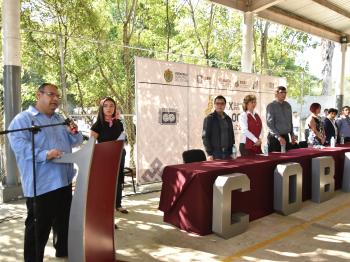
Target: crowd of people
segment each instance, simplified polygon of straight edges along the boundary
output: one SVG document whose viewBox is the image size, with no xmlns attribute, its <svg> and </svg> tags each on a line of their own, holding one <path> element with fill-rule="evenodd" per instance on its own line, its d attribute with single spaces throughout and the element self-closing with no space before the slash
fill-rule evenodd
<svg viewBox="0 0 350 262">
<path fill-rule="evenodd" d="M 305 138 L 304 142 L 297 142 L 298 135 L 300 128 L 300 122 L 297 118 L 297 112 L 293 112 L 290 104 L 286 101 L 287 89 L 283 86 L 278 86 L 275 91 L 275 100 L 268 104 L 266 108 L 266 124 L 268 129 L 266 150 L 269 152 L 285 152 L 291 149 L 300 147 L 306 144 L 310 146 L 328 146 L 333 143 L 342 143 L 350 141 L 350 106 L 343 106 L 341 114 L 337 119 L 338 110 L 333 108 L 328 109 L 324 111 L 326 115 L 322 118 L 320 115 L 322 106 L 318 103 L 312 103 L 310 107 L 310 116 L 306 119 Z M 207 160 L 234 158 L 235 148 L 235 140 L 231 118 L 224 112 L 226 104 L 226 98 L 220 95 L 214 99 L 214 111 L 205 118 L 203 125 L 202 138 L 205 150 L 207 154 Z M 258 154 L 262 154 L 263 129 L 262 120 L 255 110 L 257 100 L 254 95 L 250 94 L 244 97 L 242 105 L 243 112 L 239 116 L 240 137 L 239 146 L 239 151 L 242 156 Z"/>
</svg>

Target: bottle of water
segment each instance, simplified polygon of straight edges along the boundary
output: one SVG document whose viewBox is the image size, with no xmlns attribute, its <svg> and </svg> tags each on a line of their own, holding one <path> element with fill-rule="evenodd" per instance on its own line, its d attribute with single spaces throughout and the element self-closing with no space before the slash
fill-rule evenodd
<svg viewBox="0 0 350 262">
<path fill-rule="evenodd" d="M 233 145 L 232 150 L 232 158 L 235 159 L 237 158 L 237 150 L 235 145 Z"/>
<path fill-rule="evenodd" d="M 345 136 L 341 135 L 340 140 L 340 144 L 344 144 L 344 137 Z"/>
<path fill-rule="evenodd" d="M 263 148 L 263 152 L 264 156 L 268 156 L 269 154 L 268 148 L 268 144 L 265 144 Z"/>
<path fill-rule="evenodd" d="M 330 140 L 330 147 L 335 147 L 335 138 L 332 136 Z"/>
</svg>

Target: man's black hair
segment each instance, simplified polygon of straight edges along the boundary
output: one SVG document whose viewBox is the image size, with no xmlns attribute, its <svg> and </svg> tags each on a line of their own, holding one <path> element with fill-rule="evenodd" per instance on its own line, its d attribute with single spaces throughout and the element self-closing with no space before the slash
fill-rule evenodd
<svg viewBox="0 0 350 262">
<path fill-rule="evenodd" d="M 46 82 L 42 84 L 41 84 L 38 89 L 38 91 L 44 91 L 46 86 L 52 86 L 56 88 L 57 89 L 59 88 L 55 85 L 50 83 L 46 83 Z"/>
<path fill-rule="evenodd" d="M 334 108 L 329 108 L 328 110 L 328 114 L 333 113 L 334 113 L 338 114 L 338 110 Z"/>
<path fill-rule="evenodd" d="M 219 95 L 214 99 L 214 103 L 217 101 L 215 100 L 221 99 L 219 100 L 224 100 L 224 101 L 226 105 L 226 100 L 224 96 L 220 95 Z"/>
</svg>

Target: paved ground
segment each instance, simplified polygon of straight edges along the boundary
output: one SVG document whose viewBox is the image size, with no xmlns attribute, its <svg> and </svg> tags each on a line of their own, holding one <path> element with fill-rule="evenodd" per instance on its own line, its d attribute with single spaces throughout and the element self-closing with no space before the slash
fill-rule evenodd
<svg viewBox="0 0 350 262">
<path fill-rule="evenodd" d="M 130 210 L 129 214 L 116 213 L 116 218 L 119 228 L 116 232 L 116 238 L 117 258 L 126 261 L 140 261 L 144 262 L 151 261 L 203 261 L 207 262 L 216 261 L 330 261 L 350 261 L 350 194 L 337 191 L 334 198 L 321 204 L 313 203 L 309 201 L 304 202 L 302 209 L 298 212 L 288 216 L 282 216 L 278 214 L 273 214 L 250 223 L 249 228 L 245 233 L 230 239 L 225 240 L 213 234 L 202 237 L 182 231 L 162 221 L 162 212 L 158 210 L 159 192 L 124 197 L 123 203 Z M 23 250 L 23 234 L 25 210 L 24 200 L 8 204 L 0 205 L 0 261 L 21 261 Z M 45 261 L 66 261 L 61 259 L 54 259 L 54 250 L 50 242 L 45 251 Z"/>
</svg>

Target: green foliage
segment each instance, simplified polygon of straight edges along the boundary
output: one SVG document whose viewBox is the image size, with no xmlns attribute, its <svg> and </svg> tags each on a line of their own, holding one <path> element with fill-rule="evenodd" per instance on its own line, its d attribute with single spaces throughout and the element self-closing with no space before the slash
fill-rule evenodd
<svg viewBox="0 0 350 262">
<path fill-rule="evenodd" d="M 231 9 L 205 1 L 197 0 L 106 0 L 102 1 L 94 0 L 22 0 L 21 26 L 22 30 L 22 94 L 23 108 L 35 101 L 35 89 L 44 81 L 66 86 L 69 104 L 73 107 L 81 107 L 84 113 L 88 108 L 95 107 L 102 97 L 109 96 L 115 98 L 123 113 L 133 114 L 135 109 L 134 92 L 134 56 L 140 56 L 165 60 L 185 62 L 235 70 L 240 70 L 240 60 L 242 47 L 241 28 L 243 19 L 241 14 Z M 308 73 L 308 68 L 296 65 L 296 57 L 308 47 L 314 47 L 318 44 L 311 41 L 309 35 L 281 26 L 269 25 L 265 50 L 261 45 L 264 34 L 263 28 L 266 22 L 257 19 L 255 23 L 255 52 L 254 71 L 287 77 L 289 96 L 300 97 L 311 92 L 316 94 L 320 87 L 320 81 Z M 128 119 L 126 128 L 130 139 L 129 141 L 133 146 L 133 125 L 131 119 Z M 261 57 L 266 57 L 265 67 Z"/>
<path fill-rule="evenodd" d="M 320 80 L 308 72 L 308 64 L 305 68 L 296 64 L 296 60 L 297 56 L 304 52 L 307 47 L 315 48 L 318 44 L 312 41 L 311 37 L 307 34 L 281 25 L 270 25 L 268 32 L 267 47 L 268 68 L 264 68 L 260 59 L 255 59 L 255 71 L 286 78 L 289 92 L 288 96 L 301 99 L 305 95 L 319 95 L 322 90 Z M 262 48 L 261 47 L 261 38 L 264 36 L 261 24 L 265 25 L 266 22 L 258 20 L 255 25 L 255 40 L 256 44 L 255 53 L 256 53 L 255 57 L 261 57 Z"/>
</svg>

